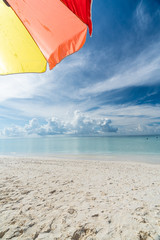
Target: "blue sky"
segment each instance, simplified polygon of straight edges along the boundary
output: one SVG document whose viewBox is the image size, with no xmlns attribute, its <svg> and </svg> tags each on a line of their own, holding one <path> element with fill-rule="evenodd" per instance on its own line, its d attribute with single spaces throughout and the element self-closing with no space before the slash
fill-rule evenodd
<svg viewBox="0 0 160 240">
<path fill-rule="evenodd" d="M 104 0 L 98 1 L 94 0 L 92 7 L 93 33 L 92 37 L 87 36 L 86 42 L 83 48 L 78 52 L 66 58 L 51 71 L 49 70 L 42 74 L 17 74 L 5 76 L 0 76 L 0 133 L 1 137 L 5 137 L 39 135 L 39 136 L 60 134 L 83 135 L 109 135 L 160 134 L 160 27 L 160 0 Z"/>
</svg>

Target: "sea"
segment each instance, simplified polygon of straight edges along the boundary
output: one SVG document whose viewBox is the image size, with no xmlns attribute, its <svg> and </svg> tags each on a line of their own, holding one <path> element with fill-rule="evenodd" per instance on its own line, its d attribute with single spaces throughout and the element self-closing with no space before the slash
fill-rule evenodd
<svg viewBox="0 0 160 240">
<path fill-rule="evenodd" d="M 70 154 L 77 155 L 81 154 L 90 155 L 155 155 L 160 158 L 160 136 L 122 136 L 88 137 L 84 137 L 62 136 L 52 136 L 48 137 L 12 138 L 0 139 L 0 155 L 35 156 L 50 156 L 58 154 Z"/>
</svg>

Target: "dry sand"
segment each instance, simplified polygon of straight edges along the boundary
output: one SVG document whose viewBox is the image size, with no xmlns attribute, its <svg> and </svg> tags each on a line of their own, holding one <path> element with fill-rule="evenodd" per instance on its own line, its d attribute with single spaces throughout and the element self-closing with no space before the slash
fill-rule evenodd
<svg viewBox="0 0 160 240">
<path fill-rule="evenodd" d="M 116 157 L 104 157 L 99 160 L 108 160 L 106 161 L 96 161 L 97 157 L 94 161 L 91 156 L 89 160 L 78 158 L 68 157 L 38 158 L 27 158 L 5 157 L 0 157 L 0 239 L 18 239 L 29 240 L 34 239 L 38 240 L 43 239 L 50 240 L 57 239 L 62 240 L 66 239 L 77 240 L 81 239 L 94 240 L 160 240 L 160 165 L 147 164 L 143 163 L 133 162 L 128 163 L 124 162 L 115 162 Z"/>
</svg>

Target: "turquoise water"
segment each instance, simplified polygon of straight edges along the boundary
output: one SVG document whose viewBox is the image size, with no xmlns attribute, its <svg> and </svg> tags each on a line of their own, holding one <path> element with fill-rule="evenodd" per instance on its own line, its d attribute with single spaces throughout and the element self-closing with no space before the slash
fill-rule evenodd
<svg viewBox="0 0 160 240">
<path fill-rule="evenodd" d="M 160 155 L 160 136 L 147 136 L 113 137 L 61 137 L 53 136 L 55 137 L 31 138 L 20 138 L 4 139 L 0 139 L 0 155 L 43 155 L 66 154 L 106 154 L 110 155 L 115 154 L 128 154 L 126 155 L 133 154 L 153 154 Z"/>
</svg>

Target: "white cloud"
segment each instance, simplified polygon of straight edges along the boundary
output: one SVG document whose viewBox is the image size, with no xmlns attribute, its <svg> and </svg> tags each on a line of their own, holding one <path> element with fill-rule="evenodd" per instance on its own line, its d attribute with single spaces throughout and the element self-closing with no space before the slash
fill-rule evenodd
<svg viewBox="0 0 160 240">
<path fill-rule="evenodd" d="M 67 132 L 67 128 L 66 123 L 57 118 L 53 117 L 49 119 L 48 119 L 46 124 L 40 126 L 38 130 L 38 131 L 35 132 L 39 135 L 62 135 L 66 133 Z"/>
<path fill-rule="evenodd" d="M 25 129 L 24 131 L 23 127 L 17 126 L 12 127 L 4 128 L 1 132 L 1 136 L 8 137 L 18 137 L 25 136 L 26 134 Z"/>
<path fill-rule="evenodd" d="M 88 117 L 80 112 L 79 111 L 75 111 L 73 121 L 71 122 L 71 126 L 72 132 L 74 132 L 76 134 L 86 135 L 99 134 L 104 134 L 110 132 L 116 132 L 119 130 L 115 127 L 111 126 L 111 120 L 104 118 L 96 119 Z"/>
<path fill-rule="evenodd" d="M 37 119 L 35 118 L 34 118 L 28 122 L 30 123 L 28 124 L 26 124 L 23 129 L 26 134 L 30 135 L 31 134 L 35 134 L 38 130 L 39 132 L 40 125 Z"/>
<path fill-rule="evenodd" d="M 97 118 L 99 119 L 90 118 L 87 116 L 83 114 L 78 111 L 75 111 L 73 118 L 71 122 L 66 122 L 54 117 L 51 118 L 46 121 L 45 124 L 40 124 L 38 120 L 35 118 L 29 121 L 30 122 L 23 127 L 17 126 L 6 128 L 0 131 L 2 136 L 11 137 L 22 136 L 37 135 L 41 136 L 50 135 L 61 135 L 65 134 L 72 135 L 88 135 L 86 136 L 95 135 L 105 135 L 106 133 L 117 132 L 118 128 L 111 126 L 112 121 L 106 118 Z"/>
<path fill-rule="evenodd" d="M 105 115 L 112 119 L 113 126 L 117 126 L 118 130 L 117 134 L 121 135 L 125 135 L 125 134 L 129 135 L 140 134 L 160 134 L 160 105 L 156 104 L 158 105 L 152 106 L 154 105 L 140 105 L 136 106 L 120 105 L 112 105 L 102 106 L 98 109 L 94 111 L 94 115 L 100 116 L 103 118 L 105 112 Z"/>
<path fill-rule="evenodd" d="M 101 136 L 106 135 L 112 135 L 114 132 L 116 135 L 120 135 L 151 134 L 160 134 L 160 105 L 152 106 L 147 105 L 131 106 L 123 105 L 115 106 L 111 106 L 103 106 L 96 110 L 87 114 L 79 111 L 75 111 L 73 115 L 69 118 L 64 120 L 54 117 L 43 120 L 43 123 L 39 120 L 35 118 L 31 119 L 28 123 L 23 126 L 14 126 L 5 128 L 0 131 L 0 135 L 4 137 L 33 136 L 63 135 L 86 136 L 90 136 L 97 135 Z"/>
</svg>

